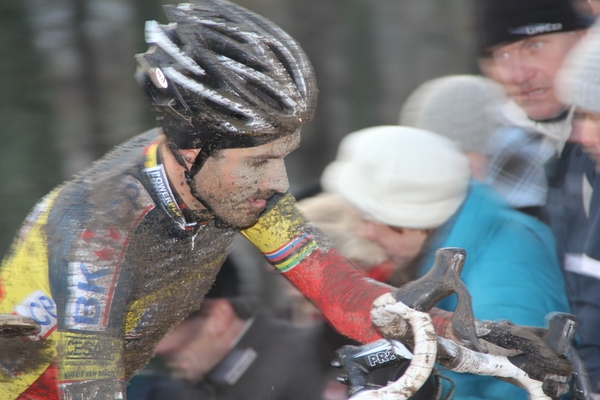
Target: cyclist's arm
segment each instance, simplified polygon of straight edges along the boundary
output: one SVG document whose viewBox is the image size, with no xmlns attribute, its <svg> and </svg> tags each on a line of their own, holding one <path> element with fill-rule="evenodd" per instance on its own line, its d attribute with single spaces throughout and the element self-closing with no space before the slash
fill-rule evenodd
<svg viewBox="0 0 600 400">
<path fill-rule="evenodd" d="M 307 222 L 296 207 L 294 198 L 289 194 L 271 200 L 276 200 L 253 227 L 241 231 L 245 236 L 264 253 L 272 264 L 280 271 L 319 308 L 330 323 L 341 333 L 353 339 L 363 342 L 369 342 L 382 338 L 381 334 L 371 323 L 370 309 L 373 301 L 382 294 L 392 291 L 393 287 L 375 281 L 367 277 L 336 251 L 322 232 Z M 451 314 L 434 308 L 431 313 L 438 334 L 445 336 Z"/>
</svg>

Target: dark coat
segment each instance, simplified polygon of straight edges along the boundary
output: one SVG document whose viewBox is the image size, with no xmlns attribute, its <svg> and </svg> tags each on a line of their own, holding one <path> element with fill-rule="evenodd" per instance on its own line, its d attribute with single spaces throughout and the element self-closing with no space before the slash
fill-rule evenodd
<svg viewBox="0 0 600 400">
<path fill-rule="evenodd" d="M 251 400 L 320 400 L 327 381 L 336 371 L 329 363 L 335 356 L 323 339 L 323 326 L 309 328 L 299 327 L 285 321 L 258 314 L 247 331 L 231 351 L 208 375 L 205 381 L 195 384 L 174 380 L 165 375 L 141 374 L 134 378 L 128 390 L 128 400 L 203 400 L 207 399 L 230 400 L 238 399 Z"/>
</svg>

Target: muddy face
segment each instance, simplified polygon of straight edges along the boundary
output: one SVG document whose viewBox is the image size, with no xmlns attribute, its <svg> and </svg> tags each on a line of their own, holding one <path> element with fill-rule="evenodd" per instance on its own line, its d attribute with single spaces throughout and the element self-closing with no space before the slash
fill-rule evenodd
<svg viewBox="0 0 600 400">
<path fill-rule="evenodd" d="M 300 134 L 296 133 L 270 143 L 256 147 L 240 149 L 225 149 L 209 159 L 195 178 L 196 187 L 198 192 L 221 219 L 235 227 L 240 228 L 250 226 L 255 223 L 259 215 L 266 208 L 266 202 L 273 194 L 285 192 L 289 186 L 286 170 L 284 163 L 284 157 L 297 148 L 300 142 Z"/>
</svg>

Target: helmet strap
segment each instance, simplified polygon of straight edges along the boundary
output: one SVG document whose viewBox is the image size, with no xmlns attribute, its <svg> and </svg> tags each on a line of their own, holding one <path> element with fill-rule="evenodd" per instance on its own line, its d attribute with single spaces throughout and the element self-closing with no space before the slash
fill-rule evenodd
<svg viewBox="0 0 600 400">
<path fill-rule="evenodd" d="M 184 175 L 187 184 L 190 190 L 190 194 L 198 201 L 202 204 L 215 221 L 215 226 L 219 228 L 229 228 L 233 226 L 221 219 L 207 202 L 200 194 L 197 190 L 194 178 L 199 172 L 207 160 L 218 148 L 218 143 L 221 141 L 215 140 L 215 135 L 205 143 L 198 154 L 191 168 L 188 168 L 185 161 L 179 152 L 179 148 L 170 140 L 167 139 L 167 144 L 176 160 L 184 169 Z"/>
</svg>

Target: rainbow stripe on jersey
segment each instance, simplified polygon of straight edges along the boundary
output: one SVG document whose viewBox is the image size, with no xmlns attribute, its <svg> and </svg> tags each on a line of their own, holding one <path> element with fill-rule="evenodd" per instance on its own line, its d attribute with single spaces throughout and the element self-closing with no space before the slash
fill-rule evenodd
<svg viewBox="0 0 600 400">
<path fill-rule="evenodd" d="M 295 200 L 291 194 L 286 194 L 276 202 L 272 208 L 266 210 L 261 216 L 255 225 L 249 228 L 241 230 L 242 234 L 256 246 L 279 271 L 284 272 L 291 270 L 318 247 L 316 240 L 302 229 L 308 223 L 295 206 Z"/>
</svg>

